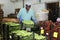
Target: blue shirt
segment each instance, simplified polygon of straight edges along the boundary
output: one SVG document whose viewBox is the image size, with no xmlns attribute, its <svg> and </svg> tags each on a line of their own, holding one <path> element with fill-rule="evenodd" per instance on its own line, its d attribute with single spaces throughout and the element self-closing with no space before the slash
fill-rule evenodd
<svg viewBox="0 0 60 40">
<path fill-rule="evenodd" d="M 26 8 L 22 8 L 19 12 L 17 16 L 18 19 L 21 18 L 24 20 L 31 20 L 31 17 L 34 21 L 35 19 L 35 18 L 33 10 L 31 8 L 27 13 Z"/>
</svg>

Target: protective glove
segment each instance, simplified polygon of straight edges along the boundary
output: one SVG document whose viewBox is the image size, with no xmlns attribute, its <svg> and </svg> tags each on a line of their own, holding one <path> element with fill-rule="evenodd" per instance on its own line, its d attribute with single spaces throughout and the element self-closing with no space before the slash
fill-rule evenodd
<svg viewBox="0 0 60 40">
<path fill-rule="evenodd" d="M 34 24 L 36 24 L 36 20 L 32 20 L 34 21 Z"/>
<path fill-rule="evenodd" d="M 22 20 L 21 16 L 19 20 L 20 22 L 21 24 L 23 19 Z"/>
<path fill-rule="evenodd" d="M 34 26 L 36 23 L 36 19 L 32 18 L 30 19 L 34 22 Z"/>
</svg>

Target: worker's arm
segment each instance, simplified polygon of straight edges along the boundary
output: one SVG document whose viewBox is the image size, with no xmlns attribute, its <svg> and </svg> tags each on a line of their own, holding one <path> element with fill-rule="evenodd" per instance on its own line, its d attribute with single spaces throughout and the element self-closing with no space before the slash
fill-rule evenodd
<svg viewBox="0 0 60 40">
<path fill-rule="evenodd" d="M 36 19 L 33 11 L 32 18 L 32 19 L 36 25 Z"/>
<path fill-rule="evenodd" d="M 23 11 L 22 12 L 22 8 L 17 15 L 17 19 L 21 22 L 22 22 L 22 20 L 21 16 Z"/>
<path fill-rule="evenodd" d="M 22 9 L 18 12 L 17 17 L 18 20 L 20 18 L 22 13 Z"/>
</svg>

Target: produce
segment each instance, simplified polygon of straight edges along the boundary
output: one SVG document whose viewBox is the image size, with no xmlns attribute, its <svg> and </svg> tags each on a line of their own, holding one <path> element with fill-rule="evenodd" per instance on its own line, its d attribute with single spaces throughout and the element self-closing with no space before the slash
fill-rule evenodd
<svg viewBox="0 0 60 40">
<path fill-rule="evenodd" d="M 34 22 L 30 20 L 26 20 L 22 21 L 24 24 L 34 24 Z"/>
<path fill-rule="evenodd" d="M 21 40 L 29 40 L 27 39 L 32 40 L 33 39 L 32 32 L 28 32 L 23 30 L 15 30 L 17 31 L 13 31 L 10 33 L 15 33 L 16 36 L 20 36 L 21 38 Z"/>
<path fill-rule="evenodd" d="M 23 26 L 27 27 L 25 28 L 30 27 L 32 27 L 30 28 L 34 27 L 34 22 L 30 20 L 29 21 L 25 20 L 23 22 L 22 20 Z"/>
<path fill-rule="evenodd" d="M 12 22 L 5 22 L 6 25 L 9 25 L 9 32 L 16 30 L 19 30 L 20 28 L 20 24 Z"/>
<path fill-rule="evenodd" d="M 37 40 L 41 40 L 47 38 L 45 36 L 39 35 L 35 33 L 35 39 Z"/>
<path fill-rule="evenodd" d="M 16 23 L 10 22 L 6 22 L 5 24 L 9 25 L 10 26 L 18 26 L 21 25 Z"/>
<path fill-rule="evenodd" d="M 16 35 L 21 37 L 21 40 L 32 40 L 33 38 L 32 32 L 28 32 L 23 30 L 18 30 L 11 32 L 16 34 Z M 34 32 L 35 36 L 35 39 L 38 40 L 46 40 L 46 37 L 41 35 L 39 35 L 35 33 Z"/>
<path fill-rule="evenodd" d="M 22 30 L 15 30 L 17 31 L 13 31 L 11 32 L 17 34 L 15 35 L 25 36 L 29 36 L 33 33 Z"/>
</svg>

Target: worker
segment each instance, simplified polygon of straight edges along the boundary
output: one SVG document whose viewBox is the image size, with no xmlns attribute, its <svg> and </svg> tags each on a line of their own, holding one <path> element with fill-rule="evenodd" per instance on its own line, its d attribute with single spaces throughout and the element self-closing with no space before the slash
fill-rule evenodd
<svg viewBox="0 0 60 40">
<path fill-rule="evenodd" d="M 22 21 L 25 20 L 31 20 L 35 23 L 33 24 L 36 24 L 36 20 L 34 14 L 34 12 L 31 8 L 31 3 L 29 3 L 27 2 L 24 8 L 21 8 L 21 9 L 17 15 L 17 18 L 20 22 L 22 25 Z M 24 27 L 23 28 L 24 30 Z"/>
<path fill-rule="evenodd" d="M 31 20 L 31 18 L 36 25 L 36 20 L 34 14 L 34 12 L 31 8 L 31 3 L 29 3 L 27 2 L 24 8 L 21 8 L 21 9 L 17 15 L 17 18 L 20 22 L 21 24 L 23 20 Z"/>
</svg>

